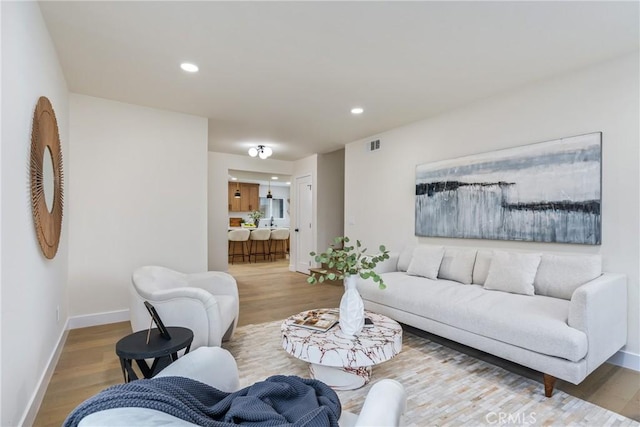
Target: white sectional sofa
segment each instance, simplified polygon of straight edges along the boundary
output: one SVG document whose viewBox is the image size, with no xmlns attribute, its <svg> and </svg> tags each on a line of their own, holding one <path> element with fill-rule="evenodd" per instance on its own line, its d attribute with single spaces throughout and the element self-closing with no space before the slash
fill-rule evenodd
<svg viewBox="0 0 640 427">
<path fill-rule="evenodd" d="M 602 272 L 600 255 L 562 255 L 453 248 L 421 244 L 398 255 L 393 255 L 377 269 L 386 284 L 386 289 L 382 290 L 370 280 L 359 279 L 358 288 L 367 309 L 386 315 L 402 323 L 469 346 L 544 373 L 545 395 L 551 396 L 556 377 L 577 384 L 626 344 L 627 330 L 627 294 L 626 275 Z"/>
</svg>

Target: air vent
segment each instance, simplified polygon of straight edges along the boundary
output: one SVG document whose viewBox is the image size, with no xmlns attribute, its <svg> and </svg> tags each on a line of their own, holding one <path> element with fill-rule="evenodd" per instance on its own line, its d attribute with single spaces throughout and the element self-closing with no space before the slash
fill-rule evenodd
<svg viewBox="0 0 640 427">
<path fill-rule="evenodd" d="M 380 149 L 380 140 L 378 139 L 379 140 L 374 140 L 367 143 L 366 142 L 366 147 L 367 151 L 375 151 Z"/>
</svg>

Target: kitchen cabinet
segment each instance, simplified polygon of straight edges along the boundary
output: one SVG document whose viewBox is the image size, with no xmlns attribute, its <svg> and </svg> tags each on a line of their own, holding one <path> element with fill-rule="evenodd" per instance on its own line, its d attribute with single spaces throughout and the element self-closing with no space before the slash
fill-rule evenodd
<svg viewBox="0 0 640 427">
<path fill-rule="evenodd" d="M 239 183 L 229 182 L 228 191 L 229 211 L 234 212 L 247 212 L 259 209 L 259 184 Z M 240 198 L 235 198 L 236 189 L 239 189 L 241 196 Z"/>
<path fill-rule="evenodd" d="M 236 193 L 236 188 L 241 191 L 239 186 L 240 185 L 229 181 L 228 192 L 228 207 L 229 211 L 234 212 L 240 212 L 240 198 L 235 198 L 234 194 Z"/>
</svg>

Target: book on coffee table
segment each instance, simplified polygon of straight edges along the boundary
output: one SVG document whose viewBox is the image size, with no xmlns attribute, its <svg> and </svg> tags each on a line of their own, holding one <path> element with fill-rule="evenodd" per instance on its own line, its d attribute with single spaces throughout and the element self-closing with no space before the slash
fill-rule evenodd
<svg viewBox="0 0 640 427">
<path fill-rule="evenodd" d="M 319 309 L 315 310 L 311 310 L 303 313 L 299 316 L 294 317 L 292 324 L 301 327 L 323 332 L 332 328 L 339 320 L 339 311 L 335 309 Z"/>
</svg>

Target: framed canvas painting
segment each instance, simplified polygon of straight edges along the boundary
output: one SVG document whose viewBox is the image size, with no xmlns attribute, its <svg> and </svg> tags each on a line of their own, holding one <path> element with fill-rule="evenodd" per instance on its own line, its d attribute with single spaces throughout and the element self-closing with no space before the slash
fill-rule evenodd
<svg viewBox="0 0 640 427">
<path fill-rule="evenodd" d="M 415 232 L 416 236 L 467 238 L 586 244 L 597 245 L 601 243 L 601 170 L 602 132 L 593 133 L 432 163 L 416 166 Z"/>
</svg>

